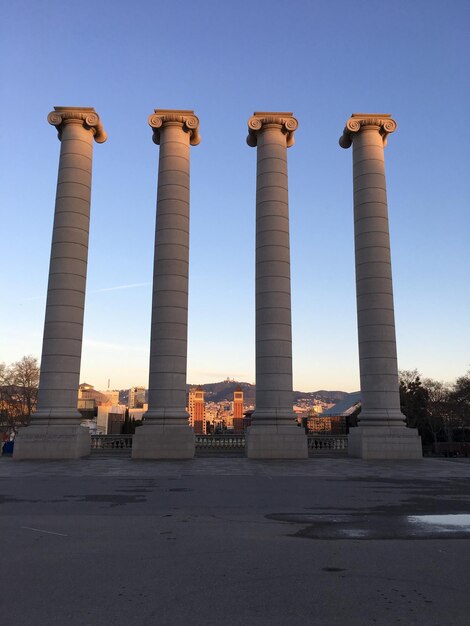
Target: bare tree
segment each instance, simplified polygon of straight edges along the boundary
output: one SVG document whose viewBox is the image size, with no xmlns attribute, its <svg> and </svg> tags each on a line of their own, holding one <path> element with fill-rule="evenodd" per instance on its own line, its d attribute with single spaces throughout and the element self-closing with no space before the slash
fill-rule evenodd
<svg viewBox="0 0 470 626">
<path fill-rule="evenodd" d="M 400 394 L 401 408 L 407 419 L 407 425 L 413 428 L 417 427 L 421 431 L 427 427 L 427 411 L 428 397 L 427 392 L 422 383 L 420 373 L 416 369 L 412 370 L 399 370 Z"/>
<path fill-rule="evenodd" d="M 26 356 L 9 366 L 0 363 L 0 429 L 3 431 L 16 432 L 18 427 L 28 424 L 36 404 L 39 379 L 39 367 L 37 359 L 32 356 Z"/>
<path fill-rule="evenodd" d="M 423 385 L 427 393 L 427 421 L 434 438 L 434 443 L 437 443 L 437 434 L 442 430 L 445 434 L 447 441 L 452 441 L 453 437 L 452 435 L 455 425 L 449 401 L 450 395 L 450 386 L 444 382 L 431 379 L 423 379 Z"/>
<path fill-rule="evenodd" d="M 428 378 L 421 380 L 418 370 L 400 371 L 400 388 L 401 408 L 407 418 L 408 425 L 412 427 L 418 427 L 421 436 L 428 440 L 432 438 L 433 446 L 444 439 L 448 442 L 459 441 L 470 441 L 470 372 L 463 376 L 458 378 L 454 384 L 450 384 Z"/>
<path fill-rule="evenodd" d="M 456 423 L 456 431 L 459 431 L 461 439 L 465 441 L 470 440 L 470 371 L 465 375 L 458 378 L 452 387 L 449 395 L 450 407 L 454 420 Z"/>
<path fill-rule="evenodd" d="M 30 355 L 24 357 L 12 365 L 14 383 L 21 393 L 22 407 L 22 413 L 29 418 L 36 404 L 39 381 L 39 367 L 38 360 L 34 357 Z"/>
</svg>

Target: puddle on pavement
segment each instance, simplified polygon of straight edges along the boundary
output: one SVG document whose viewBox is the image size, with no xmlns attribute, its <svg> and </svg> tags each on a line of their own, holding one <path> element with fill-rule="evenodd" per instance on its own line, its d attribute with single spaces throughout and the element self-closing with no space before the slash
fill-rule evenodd
<svg viewBox="0 0 470 626">
<path fill-rule="evenodd" d="M 267 519 L 288 523 L 291 529 L 296 526 L 300 528 L 289 534 L 295 537 L 318 539 L 371 540 L 390 539 L 468 539 L 470 535 L 470 514 L 413 515 L 393 514 L 363 514 L 359 513 L 335 515 L 327 514 L 306 514 L 280 513 L 267 515 Z"/>
<path fill-rule="evenodd" d="M 426 515 L 408 516 L 408 523 L 415 524 L 429 525 L 445 532 L 453 532 L 463 530 L 470 533 L 470 514 L 444 514 L 440 515 Z"/>
</svg>

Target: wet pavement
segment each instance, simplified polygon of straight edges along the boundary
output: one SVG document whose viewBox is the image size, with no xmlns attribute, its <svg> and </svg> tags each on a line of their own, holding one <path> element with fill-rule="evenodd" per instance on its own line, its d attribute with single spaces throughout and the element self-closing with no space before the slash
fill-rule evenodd
<svg viewBox="0 0 470 626">
<path fill-rule="evenodd" d="M 0 459 L 0 529 L 3 539 L 1 574 L 2 589 L 10 588 L 12 580 L 21 581 L 21 594 L 14 594 L 6 612 L 12 625 L 202 624 L 307 624 L 336 625 L 399 624 L 468 625 L 469 604 L 470 518 L 470 461 L 463 459 L 424 459 L 420 461 L 377 462 L 343 458 L 315 458 L 303 461 L 255 461 L 242 458 L 201 458 L 189 461 L 158 462 L 95 457 L 78 461 L 16 462 L 7 458 Z"/>
</svg>

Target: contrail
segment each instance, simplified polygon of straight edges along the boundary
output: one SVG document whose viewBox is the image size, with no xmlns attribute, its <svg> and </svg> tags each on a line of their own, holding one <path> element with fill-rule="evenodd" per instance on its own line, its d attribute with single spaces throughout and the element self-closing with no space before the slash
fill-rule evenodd
<svg viewBox="0 0 470 626">
<path fill-rule="evenodd" d="M 127 289 L 142 287 L 151 285 L 150 281 L 145 283 L 137 283 L 133 284 L 123 285 L 112 287 L 103 288 L 95 290 L 94 290 L 90 293 L 98 293 L 112 291 Z"/>
</svg>

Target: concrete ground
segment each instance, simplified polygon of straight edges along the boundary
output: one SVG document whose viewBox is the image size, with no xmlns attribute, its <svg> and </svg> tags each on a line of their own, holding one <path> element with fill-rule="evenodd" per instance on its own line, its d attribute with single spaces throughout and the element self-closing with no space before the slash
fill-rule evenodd
<svg viewBox="0 0 470 626">
<path fill-rule="evenodd" d="M 179 462 L 135 461 L 107 456 L 74 461 L 36 462 L 0 459 L 0 502 L 2 623 L 14 626 L 227 625 L 399 625 L 454 626 L 470 624 L 469 579 L 470 565 L 470 461 L 450 459 L 425 459 L 421 461 L 375 462 L 344 458 L 314 458 L 304 461 L 255 461 L 242 458 L 203 458 Z"/>
</svg>

